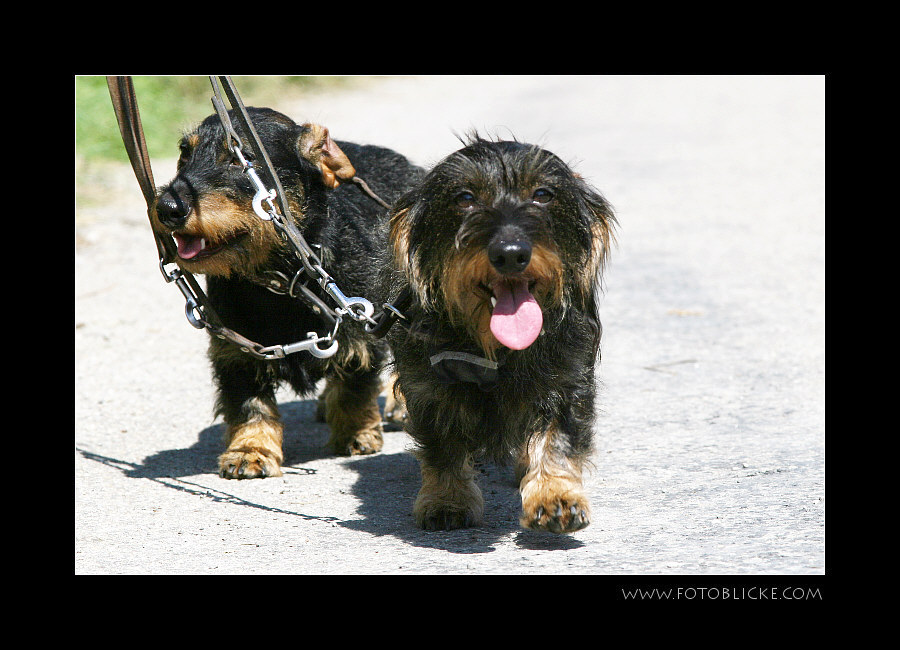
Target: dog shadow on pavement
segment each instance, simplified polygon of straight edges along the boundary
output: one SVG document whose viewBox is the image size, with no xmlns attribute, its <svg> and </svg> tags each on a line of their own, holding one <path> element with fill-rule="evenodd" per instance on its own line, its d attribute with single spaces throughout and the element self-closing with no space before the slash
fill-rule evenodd
<svg viewBox="0 0 900 650">
<path fill-rule="evenodd" d="M 464 554 L 476 554 L 494 551 L 498 543 L 512 536 L 517 546 L 528 549 L 547 550 L 565 550 L 584 546 L 577 538 L 523 530 L 519 527 L 520 496 L 513 480 L 513 469 L 488 463 L 478 465 L 478 482 L 484 495 L 485 507 L 484 522 L 478 527 L 446 531 L 423 531 L 416 526 L 412 513 L 413 505 L 421 483 L 419 463 L 408 449 L 399 452 L 350 457 L 341 461 L 359 476 L 351 489 L 358 502 L 358 518 L 347 520 L 327 518 L 337 525 L 378 536 L 391 535 L 413 546 Z M 127 477 L 151 480 L 177 490 L 220 501 L 266 509 L 313 519 L 320 518 L 253 503 L 224 490 L 194 483 L 186 478 L 218 473 L 217 459 L 224 449 L 224 423 L 216 423 L 200 431 L 196 443 L 186 448 L 163 450 L 146 457 L 139 463 L 113 458 L 79 448 L 78 452 L 85 458 L 119 470 Z M 317 399 L 280 403 L 279 407 L 284 425 L 284 456 L 283 471 L 285 476 L 305 472 L 302 466 L 315 460 L 334 457 L 327 445 L 330 430 L 325 423 L 316 420 Z M 396 425 L 386 427 L 385 436 L 406 436 Z"/>
<path fill-rule="evenodd" d="M 513 468 L 498 466 L 492 463 L 477 464 L 478 482 L 484 496 L 485 506 L 484 520 L 480 526 L 446 531 L 425 531 L 416 526 L 412 512 L 421 481 L 418 460 L 408 451 L 393 453 L 383 453 L 347 459 L 347 466 L 358 474 L 358 479 L 351 490 L 360 503 L 357 511 L 361 518 L 336 523 L 341 526 L 377 536 L 391 535 L 413 546 L 437 549 L 460 554 L 473 554 L 486 553 L 496 550 L 497 545 L 512 537 L 519 548 L 539 550 L 565 550 L 583 547 L 583 543 L 575 537 L 525 530 L 521 529 L 518 522 L 521 506 L 520 496 L 513 477 Z"/>
<path fill-rule="evenodd" d="M 217 458 L 225 448 L 223 441 L 225 425 L 219 422 L 200 431 L 197 442 L 189 447 L 161 451 L 145 458 L 139 463 L 114 458 L 76 447 L 76 451 L 84 458 L 121 471 L 126 477 L 149 480 L 177 491 L 223 503 L 255 508 L 275 513 L 297 516 L 304 519 L 338 522 L 337 518 L 310 515 L 250 501 L 230 491 L 188 479 L 201 475 L 218 475 Z M 307 473 L 302 469 L 290 466 L 332 456 L 326 445 L 329 435 L 328 425 L 315 421 L 316 399 L 279 404 L 285 428 L 284 450 L 285 454 L 284 473 L 289 474 Z M 231 483 L 223 480 L 222 484 Z"/>
<path fill-rule="evenodd" d="M 120 461 L 82 450 L 78 450 L 87 458 L 103 462 L 105 457 L 106 464 L 120 468 L 128 477 L 149 479 L 174 478 L 207 474 L 218 474 L 217 458 L 225 449 L 224 436 L 226 424 L 219 422 L 203 429 L 198 436 L 197 442 L 186 448 L 163 450 L 146 457 L 139 463 Z M 332 456 L 327 447 L 329 432 L 326 424 L 314 420 L 317 401 L 313 399 L 288 402 L 278 405 L 284 425 L 284 469 L 291 473 L 291 466 Z"/>
</svg>

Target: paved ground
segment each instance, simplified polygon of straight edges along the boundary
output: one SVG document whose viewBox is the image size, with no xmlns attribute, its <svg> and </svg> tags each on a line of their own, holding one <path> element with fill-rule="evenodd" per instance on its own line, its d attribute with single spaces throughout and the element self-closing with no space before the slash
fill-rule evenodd
<svg viewBox="0 0 900 650">
<path fill-rule="evenodd" d="M 825 571 L 825 290 L 824 79 L 820 77 L 433 77 L 377 80 L 349 90 L 272 105 L 296 119 L 320 121 L 338 138 L 389 145 L 427 166 L 459 146 L 455 134 L 474 128 L 541 143 L 570 162 L 614 203 L 621 223 L 602 308 L 604 332 L 595 469 L 587 479 L 594 513 L 592 526 L 571 536 L 557 537 L 518 529 L 518 497 L 508 470 L 485 466 L 481 481 L 486 500 L 486 521 L 476 529 L 431 533 L 416 530 L 410 512 L 420 479 L 404 432 L 388 433 L 382 454 L 358 458 L 332 458 L 322 450 L 328 432 L 312 418 L 313 403 L 286 392 L 281 395 L 286 424 L 286 473 L 280 478 L 237 482 L 216 477 L 222 423 L 212 418 L 213 390 L 205 354 L 206 334 L 187 325 L 181 294 L 160 277 L 140 192 L 129 168 L 97 171 L 102 191 L 78 198 L 75 250 L 75 574 L 385 574 L 823 575 Z M 157 183 L 167 181 L 174 170 L 174 158 L 153 161 Z"/>
</svg>

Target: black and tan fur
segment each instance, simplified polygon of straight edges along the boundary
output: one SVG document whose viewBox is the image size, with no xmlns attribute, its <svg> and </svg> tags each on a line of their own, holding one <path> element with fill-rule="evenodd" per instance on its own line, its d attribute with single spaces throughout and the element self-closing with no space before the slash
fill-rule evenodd
<svg viewBox="0 0 900 650">
<path fill-rule="evenodd" d="M 405 327 L 394 327 L 389 334 L 399 375 L 398 386 L 408 409 L 407 430 L 416 442 L 423 484 L 413 507 L 417 525 L 427 529 L 447 529 L 479 525 L 484 513 L 483 497 L 475 481 L 474 463 L 483 456 L 499 461 L 515 460 L 522 501 L 521 526 L 560 533 L 577 531 L 590 523 L 590 506 L 581 480 L 591 449 L 601 325 L 598 312 L 601 272 L 609 248 L 615 219 L 610 204 L 556 156 L 536 146 L 510 141 L 490 141 L 473 136 L 465 147 L 439 162 L 415 188 L 396 201 L 390 218 L 390 265 L 385 281 L 388 296 L 412 295 Z M 511 349 L 500 343 L 491 328 L 493 286 L 527 286 L 544 317 L 541 334 L 525 349 Z M 479 359 L 474 378 L 441 371 L 436 361 L 447 350 Z M 496 374 L 481 380 L 478 373 L 495 362 Z"/>
<path fill-rule="evenodd" d="M 177 176 L 160 190 L 150 216 L 157 233 L 174 237 L 179 247 L 178 266 L 206 277 L 209 301 L 225 326 L 266 347 L 306 340 L 308 331 L 327 335 L 331 325 L 304 300 L 269 291 L 265 286 L 275 271 L 290 279 L 300 267 L 299 259 L 270 223 L 259 218 L 250 205 L 256 188 L 226 147 L 224 128 L 214 114 L 181 140 Z M 331 429 L 330 445 L 337 454 L 369 454 L 382 449 L 381 417 L 376 399 L 381 389 L 380 372 L 386 357 L 386 346 L 367 335 L 361 324 L 348 319 L 339 327 L 337 355 L 323 360 L 301 351 L 279 360 L 259 360 L 241 351 L 234 343 L 211 336 L 209 350 L 217 391 L 217 411 L 225 419 L 227 450 L 219 457 L 219 472 L 225 478 L 249 478 L 281 475 L 283 429 L 275 396 L 276 388 L 284 381 L 300 395 L 311 395 L 321 377 L 328 378 L 324 394 L 325 418 Z M 375 290 L 376 262 L 386 245 L 383 233 L 387 210 L 347 181 L 357 173 L 383 200 L 392 201 L 416 179 L 420 171 L 397 153 L 385 148 L 335 141 L 323 126 L 297 123 L 272 109 L 248 108 L 249 115 L 281 180 L 294 221 L 309 243 L 317 246 L 324 267 L 347 296 L 372 296 Z M 245 143 L 249 141 L 235 119 L 231 119 Z M 252 161 L 252 150 L 246 145 L 242 153 Z"/>
</svg>

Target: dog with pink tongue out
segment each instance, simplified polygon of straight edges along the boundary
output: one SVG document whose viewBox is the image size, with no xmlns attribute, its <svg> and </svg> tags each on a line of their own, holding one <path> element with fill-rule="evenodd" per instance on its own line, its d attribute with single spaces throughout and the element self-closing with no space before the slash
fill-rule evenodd
<svg viewBox="0 0 900 650">
<path fill-rule="evenodd" d="M 415 523 L 428 531 L 476 526 L 483 522 L 484 501 L 476 480 L 475 463 L 480 459 L 514 463 L 523 505 L 518 522 L 525 528 L 569 534 L 590 524 L 590 508 L 581 477 L 591 453 L 601 326 L 598 311 L 601 277 L 616 223 L 611 204 L 557 156 L 533 144 L 485 139 L 472 134 L 463 148 L 440 161 L 416 186 L 393 203 L 390 222 L 390 261 L 384 264 L 383 290 L 389 301 L 404 317 L 388 333 L 398 377 L 395 388 L 408 410 L 406 429 L 415 442 L 423 483 L 414 505 Z"/>
</svg>

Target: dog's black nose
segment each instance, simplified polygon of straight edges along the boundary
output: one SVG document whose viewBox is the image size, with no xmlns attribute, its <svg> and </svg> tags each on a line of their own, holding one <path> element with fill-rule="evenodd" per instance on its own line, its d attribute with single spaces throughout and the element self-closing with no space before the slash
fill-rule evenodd
<svg viewBox="0 0 900 650">
<path fill-rule="evenodd" d="M 488 256 L 491 263 L 500 274 L 509 274 L 524 271 L 530 262 L 532 254 L 532 248 L 530 242 L 520 239 L 509 241 L 499 239 L 492 242 L 488 247 Z"/>
<path fill-rule="evenodd" d="M 164 225 L 172 229 L 176 229 L 184 225 L 191 210 L 190 205 L 177 193 L 170 189 L 163 192 L 158 198 L 156 204 L 156 211 L 159 221 Z"/>
</svg>

